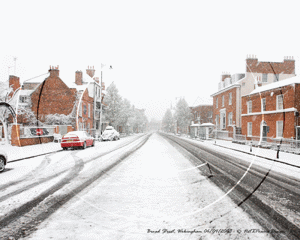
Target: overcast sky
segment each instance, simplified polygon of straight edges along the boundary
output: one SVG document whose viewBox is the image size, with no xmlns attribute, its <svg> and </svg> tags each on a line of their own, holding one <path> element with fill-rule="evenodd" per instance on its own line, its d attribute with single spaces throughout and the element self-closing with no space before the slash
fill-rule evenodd
<svg viewBox="0 0 300 240">
<path fill-rule="evenodd" d="M 67 83 L 74 82 L 76 69 L 84 71 L 88 66 L 95 66 L 96 76 L 100 76 L 100 64 L 105 63 L 113 66 L 113 70 L 103 69 L 103 80 L 107 86 L 114 80 L 121 95 L 137 107 L 146 109 L 147 117 L 160 119 L 171 102 L 178 97 L 184 97 L 192 106 L 198 98 L 208 98 L 216 91 L 222 72 L 237 73 L 245 72 L 245 59 L 248 54 L 256 55 L 259 61 L 283 61 L 284 56 L 293 56 L 296 60 L 296 74 L 298 74 L 300 31 L 298 26 L 300 18 L 297 1 L 196 1 L 182 0 L 120 1 L 65 1 L 32 1 L 1 1 L 0 6 L 1 37 L 0 42 L 0 74 L 1 80 L 7 79 L 9 74 L 19 76 L 22 81 L 47 72 L 50 65 L 59 66 L 61 79 Z M 17 57 L 15 74 L 13 57 Z"/>
</svg>

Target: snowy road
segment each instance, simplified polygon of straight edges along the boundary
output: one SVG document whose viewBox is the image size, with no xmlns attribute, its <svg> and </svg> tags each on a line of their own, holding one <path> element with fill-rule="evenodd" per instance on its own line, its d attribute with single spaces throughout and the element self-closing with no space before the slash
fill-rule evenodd
<svg viewBox="0 0 300 240">
<path fill-rule="evenodd" d="M 264 229 L 239 208 L 218 188 L 205 176 L 201 175 L 199 170 L 192 165 L 187 159 L 166 140 L 154 133 L 142 147 L 75 196 L 41 223 L 36 231 L 25 239 L 151 239 L 259 239 L 272 239 L 268 233 L 263 233 Z M 203 168 L 208 167 L 204 164 L 198 167 Z"/>
</svg>

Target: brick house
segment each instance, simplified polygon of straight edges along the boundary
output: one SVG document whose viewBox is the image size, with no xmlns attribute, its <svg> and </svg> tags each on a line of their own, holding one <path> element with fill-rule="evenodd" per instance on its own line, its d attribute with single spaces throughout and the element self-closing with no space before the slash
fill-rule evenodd
<svg viewBox="0 0 300 240">
<path fill-rule="evenodd" d="M 99 78 L 94 77 L 95 71 L 94 67 L 88 67 L 85 74 L 80 71 L 75 71 L 75 82 L 68 86 L 59 76 L 59 67 L 50 67 L 48 73 L 23 83 L 22 89 L 16 89 L 15 98 L 18 98 L 18 107 L 30 108 L 34 113 L 37 119 L 41 122 L 45 122 L 47 114 L 61 114 L 68 115 L 72 114 L 76 119 L 73 129 L 76 130 L 86 130 L 94 134 L 98 129 L 100 133 L 99 118 L 100 120 L 100 111 L 99 111 L 101 99 L 103 99 L 105 87 L 104 83 L 102 83 L 102 98 L 100 98 L 100 89 Z M 17 86 L 14 75 L 11 79 L 10 84 Z M 27 123 L 26 119 L 18 119 L 18 123 L 28 124 Z M 18 82 L 19 84 L 19 78 L 17 78 Z"/>
<path fill-rule="evenodd" d="M 285 57 L 283 62 L 260 62 L 255 56 L 248 56 L 246 60 L 246 72 L 232 75 L 226 73 L 222 74 L 221 79 L 218 85 L 218 91 L 211 95 L 213 98 L 213 118 L 217 130 L 225 132 L 241 133 L 242 123 L 241 119 L 242 97 L 250 93 L 258 86 L 263 86 L 295 76 L 295 60 L 290 57 Z"/>
<path fill-rule="evenodd" d="M 291 138 L 300 140 L 299 112 L 300 110 L 300 79 L 298 76 L 267 85 L 258 87 L 250 93 L 242 97 L 242 134 L 247 136 L 248 139 L 251 139 L 255 136 L 259 138 L 259 142 L 267 141 L 268 138 L 278 139 L 283 138 Z"/>
<path fill-rule="evenodd" d="M 195 107 L 190 107 L 191 111 L 193 115 L 192 122 L 196 124 L 209 123 L 213 123 L 213 107 L 212 103 L 211 105 L 202 104 L 204 105 L 193 106 Z"/>
</svg>

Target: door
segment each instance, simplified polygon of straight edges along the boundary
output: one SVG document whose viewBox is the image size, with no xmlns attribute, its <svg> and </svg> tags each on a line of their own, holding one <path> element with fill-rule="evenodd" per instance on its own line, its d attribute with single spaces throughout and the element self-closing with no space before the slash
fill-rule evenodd
<svg viewBox="0 0 300 240">
<path fill-rule="evenodd" d="M 267 141 L 267 138 L 268 126 L 263 126 L 262 135 L 262 141 Z"/>
</svg>

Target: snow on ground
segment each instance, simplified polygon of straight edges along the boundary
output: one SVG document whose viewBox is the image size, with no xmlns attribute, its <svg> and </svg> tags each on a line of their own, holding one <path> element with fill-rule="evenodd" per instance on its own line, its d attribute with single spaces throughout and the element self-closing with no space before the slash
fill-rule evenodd
<svg viewBox="0 0 300 240">
<path fill-rule="evenodd" d="M 290 166 L 276 162 L 277 160 L 300 167 L 300 155 L 290 153 L 282 152 L 279 153 L 279 159 L 277 159 L 277 151 L 270 149 L 259 148 L 253 147 L 250 153 L 250 145 L 245 145 L 234 143 L 230 141 L 222 140 L 217 139 L 215 145 L 215 140 L 210 140 L 200 141 L 193 139 L 185 138 L 190 141 L 191 141 L 200 145 L 204 145 L 216 151 L 237 157 L 249 162 L 254 162 L 252 163 L 266 168 L 267 169 L 271 169 L 272 172 L 276 172 L 291 176 L 300 179 L 300 168 Z M 265 159 L 265 158 L 274 159 L 275 161 Z M 240 151 L 233 151 L 233 149 L 238 150 Z"/>
<path fill-rule="evenodd" d="M 116 239 L 217 239 L 273 239 L 266 233 L 243 233 L 248 229 L 264 230 L 229 199 L 224 197 L 224 193 L 205 177 L 199 174 L 199 170 L 196 168 L 165 140 L 158 135 L 154 134 L 143 147 L 134 153 L 119 165 L 63 206 L 40 225 L 37 231 L 25 239 L 101 239 L 105 240 Z M 222 233 L 215 233 L 220 229 L 226 231 Z"/>
</svg>

